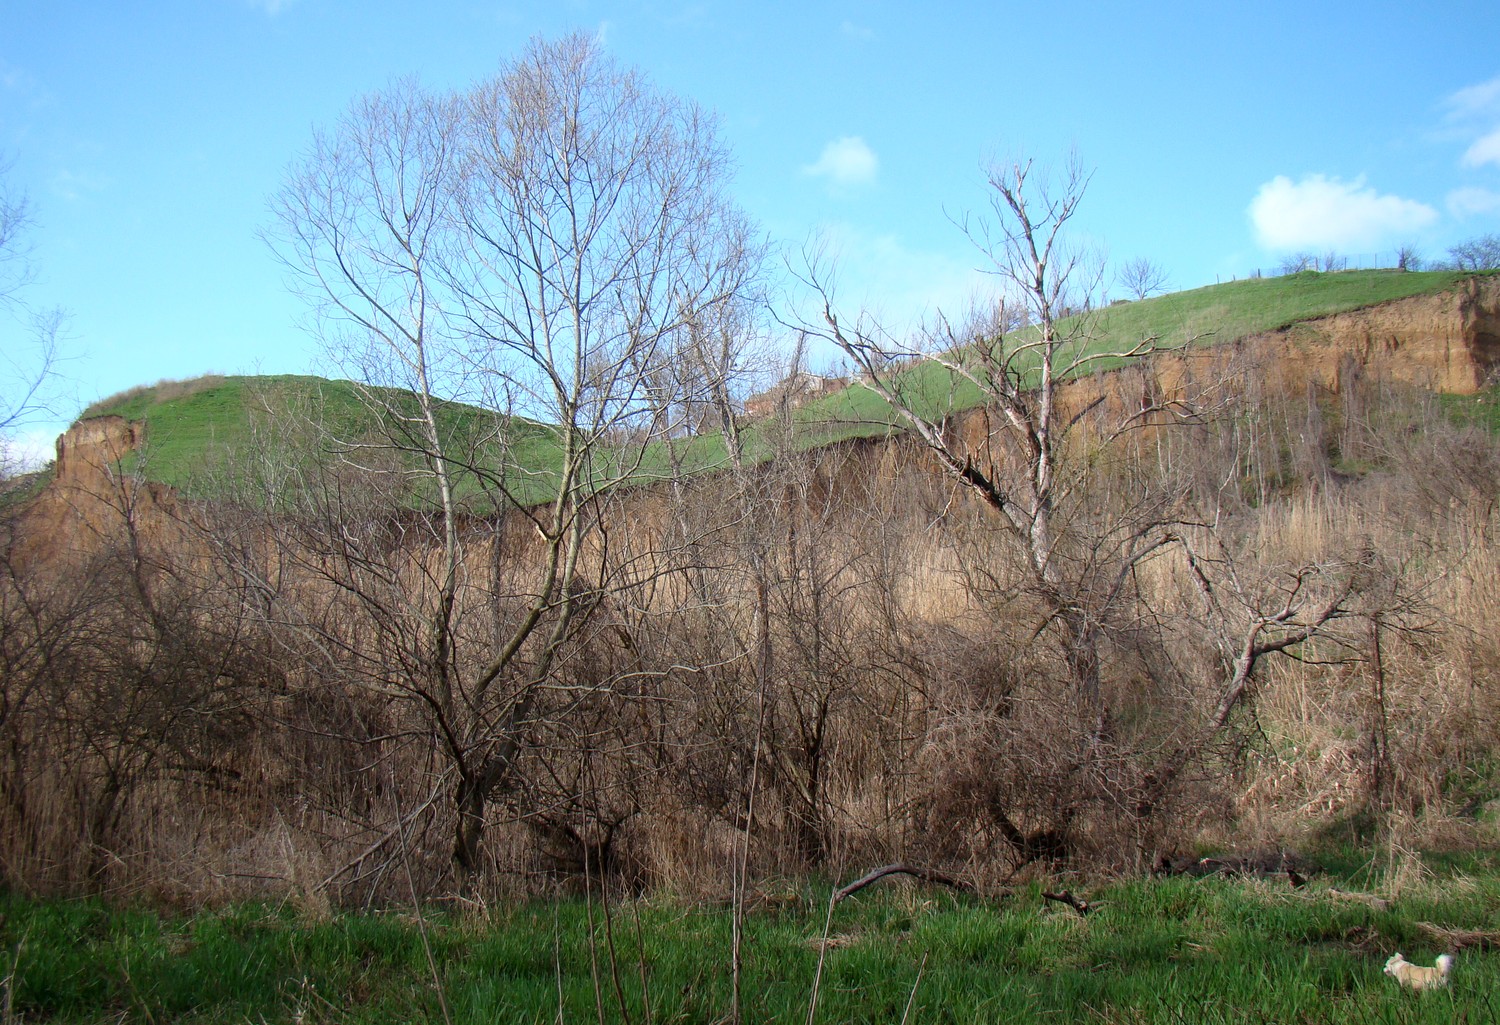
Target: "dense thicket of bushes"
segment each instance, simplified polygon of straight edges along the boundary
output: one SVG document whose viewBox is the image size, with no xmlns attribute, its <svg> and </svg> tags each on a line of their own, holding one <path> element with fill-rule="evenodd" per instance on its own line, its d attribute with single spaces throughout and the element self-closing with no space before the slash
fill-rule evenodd
<svg viewBox="0 0 1500 1025">
<path fill-rule="evenodd" d="M 1488 430 L 1455 423 L 1429 396 L 1363 382 L 1340 396 L 1309 395 L 1139 435 L 1107 456 L 1085 452 L 1090 506 L 1120 510 L 1168 477 L 1182 496 L 1181 531 L 1199 541 L 1137 567 L 1099 648 L 1111 717 L 1103 736 L 1066 687 L 1066 650 L 1049 640 L 1048 603 L 1027 590 L 1014 545 L 908 441 L 858 441 L 621 496 L 596 512 L 565 638 L 520 728 L 515 774 L 494 793 L 478 871 L 454 871 L 454 761 L 408 637 L 429 628 L 432 513 L 392 513 L 380 470 L 329 470 L 318 494 L 269 512 L 248 502 L 188 506 L 118 474 L 66 499 L 89 529 L 62 550 L 25 533 L 25 511 L 10 510 L 0 571 L 0 856 L 7 885 L 42 892 L 97 890 L 195 902 L 270 890 L 335 904 L 462 889 L 514 894 L 604 873 L 621 885 L 696 894 L 727 893 L 736 877 L 925 861 L 989 886 L 1039 868 L 1141 871 L 1160 854 L 1201 844 L 1299 842 L 1342 823 L 1474 836 L 1496 795 L 1497 551 L 1494 534 L 1500 451 Z M 1341 612 L 1316 637 L 1259 666 L 1244 699 L 1212 730 L 1226 653 L 1210 629 L 1201 578 L 1212 571 L 1224 606 L 1249 593 L 1320 602 L 1336 577 Z M 535 593 L 526 522 L 475 515 L 456 527 L 467 534 L 455 640 L 476 651 L 528 609 Z"/>
</svg>

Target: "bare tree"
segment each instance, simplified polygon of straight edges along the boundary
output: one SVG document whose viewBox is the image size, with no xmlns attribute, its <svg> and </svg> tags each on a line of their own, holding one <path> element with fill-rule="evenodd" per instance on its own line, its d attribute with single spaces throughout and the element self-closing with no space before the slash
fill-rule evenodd
<svg viewBox="0 0 1500 1025">
<path fill-rule="evenodd" d="M 292 540 L 344 596 L 366 625 L 321 650 L 363 655 L 345 682 L 406 701 L 444 767 L 456 815 L 453 860 L 465 877 L 477 870 L 488 805 L 512 784 L 529 735 L 609 684 L 569 661 L 613 584 L 601 511 L 614 492 L 638 477 L 652 440 L 672 430 L 658 381 L 755 275 L 756 248 L 747 222 L 723 196 L 729 165 L 711 116 L 613 63 L 589 37 L 572 36 L 555 43 L 536 41 L 498 76 L 460 95 L 434 96 L 407 82 L 360 101 L 293 171 L 277 203 L 282 228 L 273 242 L 320 313 L 322 338 L 360 381 L 377 412 L 374 429 L 340 441 L 341 459 L 377 490 L 356 502 L 329 477 L 304 492 L 319 498 L 311 535 Z M 502 579 L 500 551 L 520 545 L 531 550 L 531 576 Z M 479 400 L 494 412 L 482 421 L 445 416 L 441 397 Z M 305 616 L 300 628 L 323 635 Z"/>
<path fill-rule="evenodd" d="M 1317 269 L 1318 258 L 1315 254 L 1308 252 L 1299 252 L 1283 257 L 1279 265 L 1279 270 L 1282 275 L 1288 275 Z"/>
<path fill-rule="evenodd" d="M 1164 268 L 1145 257 L 1129 260 L 1121 269 L 1119 277 L 1120 283 L 1134 299 L 1139 300 L 1167 291 L 1169 279 Z"/>
<path fill-rule="evenodd" d="M 992 269 L 1028 312 L 1033 329 L 1013 334 L 990 330 L 984 320 L 959 331 L 946 321 L 924 350 L 906 349 L 862 324 L 841 320 L 817 266 L 807 277 L 822 301 L 825 326 L 818 330 L 856 362 L 867 385 L 889 403 L 898 422 L 921 438 L 942 464 L 996 514 L 996 522 L 1023 547 L 1032 583 L 1049 608 L 1062 636 L 1077 695 L 1089 706 L 1098 702 L 1098 614 L 1127 583 L 1129 566 L 1147 558 L 1168 541 L 1158 523 L 1133 526 L 1119 542 L 1124 560 L 1113 583 L 1100 582 L 1103 602 L 1085 600 L 1081 581 L 1068 578 L 1066 540 L 1060 530 L 1084 480 L 1064 459 L 1068 437 L 1085 417 L 1059 407 L 1061 384 L 1105 360 L 1132 359 L 1156 350 L 1154 338 L 1116 349 L 1094 345 L 1092 316 L 1063 317 L 1064 308 L 1085 307 L 1100 270 L 1067 246 L 1064 230 L 1075 214 L 1088 184 L 1088 174 L 1073 160 L 1056 183 L 1036 178 L 1030 162 L 992 168 L 990 219 L 967 222 L 965 229 L 992 261 Z M 917 358 L 929 361 L 975 389 L 999 416 L 974 447 L 955 439 L 944 423 L 953 409 L 914 393 L 915 377 L 889 370 Z M 1116 430 L 1128 430 L 1168 407 L 1152 403 L 1128 413 Z"/>
<path fill-rule="evenodd" d="M 11 164 L 0 160 L 0 328 L 4 355 L 0 357 L 0 480 L 9 475 L 11 456 L 8 443 L 13 432 L 39 413 L 47 412 L 51 385 L 55 383 L 59 340 L 65 318 L 59 309 L 37 310 L 23 300 L 24 289 L 34 280 L 35 270 L 28 234 L 35 225 L 28 197 L 11 189 L 7 179 Z"/>
<path fill-rule="evenodd" d="M 1153 337 L 1110 345 L 1096 336 L 1087 298 L 1098 282 L 1098 268 L 1068 246 L 1065 233 L 1086 191 L 1088 176 L 1074 160 L 1054 179 L 1023 162 L 992 168 L 989 216 L 963 222 L 1013 301 L 1025 304 L 1032 327 L 1012 334 L 996 327 L 1003 317 L 979 319 L 959 330 L 947 321 L 920 347 L 904 346 L 864 321 L 837 312 L 824 269 L 812 265 L 806 278 L 822 307 L 822 326 L 810 325 L 857 363 L 865 385 L 886 401 L 895 424 L 915 436 L 988 513 L 986 521 L 1018 558 L 1019 569 L 1007 568 L 1003 554 L 981 539 L 963 557 L 970 586 L 995 592 L 1013 610 L 1025 595 L 1041 617 L 1033 636 L 1053 638 L 1065 669 L 1064 701 L 1045 714 L 1057 739 L 1044 771 L 1059 799 L 1053 823 L 1065 834 L 1075 816 L 1090 802 L 1120 806 L 1126 793 L 1139 792 L 1135 815 L 1150 818 L 1165 790 L 1243 702 L 1261 659 L 1306 641 L 1343 613 L 1350 584 L 1342 566 L 1298 577 L 1290 590 L 1213 582 L 1219 575 L 1235 581 L 1233 560 L 1193 559 L 1203 585 L 1226 654 L 1205 716 L 1184 709 L 1181 738 L 1162 759 L 1159 738 L 1143 742 L 1135 755 L 1120 745 L 1121 698 L 1104 687 L 1106 654 L 1136 649 L 1149 662 L 1152 644 L 1141 640 L 1164 626 L 1139 582 L 1146 564 L 1194 550 L 1185 539 L 1214 535 L 1212 510 L 1196 509 L 1191 477 L 1181 460 L 1147 461 L 1131 440 L 1151 437 L 1170 425 L 1200 424 L 1217 398 L 1211 382 L 1194 392 L 1189 373 L 1173 395 L 1160 386 L 1142 360 L 1161 351 Z M 1049 830 L 1026 831 L 993 799 L 990 807 L 1005 838 L 1027 858 L 1066 848 Z M 1116 373 L 1111 383 L 1083 390 L 1071 384 L 1101 367 L 1134 364 L 1139 378 Z M 967 413 L 957 402 L 964 395 L 980 403 Z M 1226 589 L 1240 599 L 1232 611 L 1223 604 Z M 1341 580 L 1329 589 L 1311 586 L 1325 577 Z"/>
<path fill-rule="evenodd" d="M 1448 251 L 1453 268 L 1459 270 L 1488 270 L 1500 268 L 1500 234 L 1491 233 L 1469 239 L 1451 246 Z"/>
</svg>

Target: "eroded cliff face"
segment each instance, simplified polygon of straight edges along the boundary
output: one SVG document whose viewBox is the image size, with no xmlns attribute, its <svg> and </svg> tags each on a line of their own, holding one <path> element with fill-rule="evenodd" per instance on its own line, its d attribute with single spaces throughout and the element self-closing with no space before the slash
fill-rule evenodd
<svg viewBox="0 0 1500 1025">
<path fill-rule="evenodd" d="M 1095 407 L 1116 415 L 1201 392 L 1207 382 L 1235 391 L 1252 387 L 1264 397 L 1303 392 L 1313 386 L 1337 394 L 1350 373 L 1445 392 L 1468 395 L 1483 387 L 1500 364 L 1500 277 L 1473 278 L 1455 291 L 1411 298 L 1304 322 L 1221 345 L 1201 347 L 1161 356 L 1150 362 L 1068 384 L 1059 398 L 1064 413 Z M 86 525 L 89 516 L 81 510 L 91 497 L 121 494 L 120 462 L 144 442 L 145 425 L 113 415 L 81 421 L 58 439 L 55 481 L 28 516 L 32 528 L 46 532 Z M 169 499 L 166 489 L 152 487 L 143 500 L 153 503 Z M 972 417 L 960 430 L 979 429 Z"/>
<path fill-rule="evenodd" d="M 78 422 L 56 440 L 55 481 L 68 486 L 86 486 L 118 465 L 120 460 L 138 448 L 144 442 L 145 428 L 143 423 L 129 421 L 122 417 L 113 415 L 92 418 Z"/>
<path fill-rule="evenodd" d="M 1279 375 L 1287 384 L 1312 382 L 1337 391 L 1341 374 L 1354 367 L 1369 377 L 1411 384 L 1443 392 L 1469 395 L 1484 386 L 1500 356 L 1500 278 L 1472 278 L 1458 291 L 1421 296 L 1295 324 L 1285 329 L 1243 339 L 1242 348 L 1261 357 L 1262 365 L 1283 367 Z"/>
<path fill-rule="evenodd" d="M 1472 278 L 1460 289 L 1441 294 L 1421 296 L 1297 323 L 1283 329 L 1247 336 L 1227 344 L 1194 347 L 1160 355 L 1149 361 L 1067 384 L 1061 391 L 1058 402 L 1065 418 L 1085 409 L 1102 411 L 1104 421 L 1118 423 L 1136 411 L 1166 402 L 1198 400 L 1215 390 L 1237 397 L 1264 398 L 1320 392 L 1339 395 L 1350 377 L 1389 381 L 1446 393 L 1471 394 L 1484 387 L 1500 364 L 1500 277 Z"/>
<path fill-rule="evenodd" d="M 19 513 L 11 557 L 21 569 L 34 561 L 58 563 L 84 558 L 104 545 L 117 542 L 120 525 L 128 520 L 140 531 L 161 539 L 167 537 L 165 526 L 176 497 L 166 486 L 136 480 L 123 470 L 123 462 L 145 442 L 145 424 L 116 416 L 103 416 L 78 422 L 57 439 L 53 481 Z"/>
</svg>

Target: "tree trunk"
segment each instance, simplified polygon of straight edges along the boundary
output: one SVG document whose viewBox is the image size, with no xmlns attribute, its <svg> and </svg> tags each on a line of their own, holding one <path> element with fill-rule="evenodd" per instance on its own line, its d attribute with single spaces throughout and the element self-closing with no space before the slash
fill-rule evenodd
<svg viewBox="0 0 1500 1025">
<path fill-rule="evenodd" d="M 485 822 L 485 808 L 487 800 L 478 780 L 468 775 L 461 778 L 455 798 L 457 816 L 453 860 L 458 870 L 461 881 L 466 888 L 478 869 Z"/>
</svg>

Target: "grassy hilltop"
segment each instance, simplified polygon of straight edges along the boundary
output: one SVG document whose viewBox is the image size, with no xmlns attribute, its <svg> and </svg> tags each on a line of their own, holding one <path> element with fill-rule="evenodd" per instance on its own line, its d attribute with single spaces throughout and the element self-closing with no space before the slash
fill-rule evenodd
<svg viewBox="0 0 1500 1025">
<path fill-rule="evenodd" d="M 314 411 L 332 428 L 348 434 L 369 415 L 354 384 L 315 376 L 214 376 L 134 388 L 90 406 L 80 418 L 114 415 L 147 422 L 148 449 L 138 467 L 150 478 L 194 493 L 205 490 L 206 471 L 230 453 L 255 445 L 256 412 L 272 399 Z M 1142 338 L 1156 338 L 1164 345 L 1221 343 L 1318 317 L 1450 289 L 1468 275 L 1455 272 L 1407 272 L 1378 270 L 1329 273 L 1306 272 L 1282 277 L 1236 281 L 1113 306 L 1098 311 L 1091 331 L 1099 348 L 1120 348 Z M 812 447 L 855 436 L 885 433 L 892 421 L 888 407 L 866 388 L 855 386 L 808 404 L 796 413 L 801 425 L 797 447 Z M 558 460 L 556 436 L 544 426 L 527 423 L 523 432 L 511 436 L 514 460 L 542 475 L 522 491 L 542 498 L 546 473 Z M 456 439 L 473 439 L 494 428 L 494 415 L 459 402 L 443 406 L 443 429 Z M 688 470 L 711 469 L 727 461 L 724 440 L 708 433 L 694 439 L 674 456 Z M 959 408 L 976 403 L 979 396 L 952 389 L 951 382 L 934 380 L 921 385 Z M 744 438 L 749 459 L 765 458 L 772 446 L 752 425 Z M 655 452 L 644 461 L 643 476 L 665 471 L 669 460 Z M 925 366 L 916 372 L 931 375 L 937 369 Z"/>
</svg>

